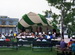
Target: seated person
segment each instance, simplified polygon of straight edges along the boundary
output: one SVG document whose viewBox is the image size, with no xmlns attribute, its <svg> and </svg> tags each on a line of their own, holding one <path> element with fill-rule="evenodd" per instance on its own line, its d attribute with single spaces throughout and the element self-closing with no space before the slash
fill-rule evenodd
<svg viewBox="0 0 75 55">
<path fill-rule="evenodd" d="M 44 39 L 42 39 L 43 42 L 44 40 L 44 42 L 48 40 Z"/>
<path fill-rule="evenodd" d="M 49 36 L 50 36 L 50 39 L 54 38 L 53 37 L 51 33 Z"/>
<path fill-rule="evenodd" d="M 72 39 L 68 42 L 67 46 L 70 47 L 71 47 L 72 43 L 73 43 Z"/>
<path fill-rule="evenodd" d="M 60 48 L 59 48 L 62 52 L 63 55 L 65 55 L 65 53 L 67 45 L 64 41 L 64 39 L 61 39 L 60 44 Z"/>
<path fill-rule="evenodd" d="M 6 39 L 4 35 L 0 34 L 0 41 L 4 41 Z"/>
<path fill-rule="evenodd" d="M 21 38 L 21 34 L 22 33 L 18 34 L 16 38 Z"/>
<path fill-rule="evenodd" d="M 46 34 L 44 36 L 45 39 L 50 39 L 50 36 Z"/>
<path fill-rule="evenodd" d="M 51 36 L 47 35 L 47 39 L 50 39 L 50 37 Z"/>
<path fill-rule="evenodd" d="M 60 48 L 65 49 L 67 47 L 65 41 L 64 43 L 64 39 L 61 39 L 60 44 Z"/>
<path fill-rule="evenodd" d="M 55 40 L 56 37 L 56 32 L 52 32 L 54 33 L 52 35 Z"/>
<path fill-rule="evenodd" d="M 67 51 L 67 55 L 72 55 L 71 48 L 71 44 L 72 46 L 73 40 L 71 38 L 70 40 L 67 44 L 67 49 L 66 49 Z"/>
<path fill-rule="evenodd" d="M 43 36 L 42 35 L 38 35 L 38 38 L 36 38 L 42 40 L 43 38 Z"/>
<path fill-rule="evenodd" d="M 74 40 L 71 46 L 71 49 L 73 53 L 74 51 L 74 55 L 75 55 L 75 42 Z"/>
<path fill-rule="evenodd" d="M 38 41 L 42 41 L 39 39 L 35 40 Z"/>
<path fill-rule="evenodd" d="M 43 38 L 43 36 L 39 35 L 38 35 L 36 39 L 36 41 L 41 41 Z"/>
</svg>

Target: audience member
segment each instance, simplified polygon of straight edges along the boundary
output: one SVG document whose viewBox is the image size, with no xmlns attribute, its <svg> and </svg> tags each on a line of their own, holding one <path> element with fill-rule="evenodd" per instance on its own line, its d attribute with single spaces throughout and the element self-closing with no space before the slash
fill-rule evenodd
<svg viewBox="0 0 75 55">
<path fill-rule="evenodd" d="M 4 35 L 0 34 L 0 41 L 4 41 L 6 39 Z"/>
<path fill-rule="evenodd" d="M 65 53 L 67 45 L 66 44 L 64 41 L 64 39 L 61 39 L 60 44 L 60 50 L 62 51 L 62 55 L 63 55 L 67 54 Z"/>
<path fill-rule="evenodd" d="M 75 55 L 75 40 L 74 40 L 71 46 L 72 53 L 73 51 L 74 53 L 74 55 Z"/>
<path fill-rule="evenodd" d="M 73 42 L 71 38 L 67 45 L 68 47 L 72 47 L 71 46 Z"/>
<path fill-rule="evenodd" d="M 56 33 L 55 31 L 52 35 L 55 40 L 56 37 Z"/>
</svg>

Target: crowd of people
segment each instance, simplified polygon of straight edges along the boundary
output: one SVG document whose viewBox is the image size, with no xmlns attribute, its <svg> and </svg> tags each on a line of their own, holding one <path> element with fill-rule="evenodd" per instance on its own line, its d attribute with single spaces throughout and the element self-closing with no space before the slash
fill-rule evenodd
<svg viewBox="0 0 75 55">
<path fill-rule="evenodd" d="M 30 32 L 22 32 L 18 34 L 16 32 L 14 33 L 11 32 L 10 35 L 5 34 L 7 35 L 1 34 L 0 35 L 0 41 L 4 40 L 8 37 L 13 38 L 17 38 L 21 41 L 23 40 L 21 39 L 29 38 L 33 38 L 37 41 L 45 41 L 57 38 L 57 33 L 55 32 L 51 33 L 50 31 L 49 34 L 48 34 L 44 32 L 38 32 L 40 33 L 34 32 L 36 33 Z M 60 43 L 60 47 L 58 48 L 62 51 L 62 55 L 68 54 L 66 55 L 72 55 L 72 53 L 73 51 L 75 55 L 75 40 L 71 39 L 70 40 L 67 44 L 64 40 L 65 39 L 61 39 Z M 58 34 L 58 36 L 59 36 L 59 35 Z"/>
<path fill-rule="evenodd" d="M 0 33 L 0 41 L 3 41 L 7 39 L 15 38 L 18 34 L 19 33 L 13 32 L 15 33 L 11 32 L 10 34 L 6 33 Z"/>
<path fill-rule="evenodd" d="M 44 33 L 46 32 L 42 32 L 36 33 L 38 32 L 32 33 L 22 32 L 15 38 L 20 38 L 18 39 L 23 38 L 21 39 L 26 38 L 34 38 L 38 40 L 36 41 L 42 41 L 40 40 L 46 41 L 46 39 L 49 39 L 56 38 L 56 33 L 55 32 L 53 33 L 49 32 L 49 34 Z"/>
<path fill-rule="evenodd" d="M 69 39 L 71 40 L 67 43 L 63 40 L 65 39 L 61 39 L 60 44 L 61 45 L 57 48 L 61 50 L 59 51 L 62 51 L 62 54 L 60 55 L 72 55 L 72 53 L 75 55 L 75 40 L 73 39 Z"/>
<path fill-rule="evenodd" d="M 16 32 L 14 33 L 11 32 L 10 35 L 5 34 L 7 35 L 1 34 L 0 35 L 0 41 L 4 40 L 8 37 L 13 38 L 19 38 L 22 42 L 22 39 L 29 38 L 33 38 L 37 41 L 46 41 L 50 39 L 50 40 L 53 39 L 57 38 L 57 33 L 55 32 L 51 33 L 50 31 L 49 34 L 47 34 L 44 32 L 38 32 L 40 33 L 34 32 L 36 33 L 30 32 L 22 32 L 18 34 Z M 62 51 L 62 55 L 68 54 L 66 55 L 72 55 L 72 53 L 73 51 L 75 55 L 75 40 L 71 39 L 70 40 L 67 44 L 64 40 L 65 39 L 61 39 L 59 49 Z"/>
</svg>

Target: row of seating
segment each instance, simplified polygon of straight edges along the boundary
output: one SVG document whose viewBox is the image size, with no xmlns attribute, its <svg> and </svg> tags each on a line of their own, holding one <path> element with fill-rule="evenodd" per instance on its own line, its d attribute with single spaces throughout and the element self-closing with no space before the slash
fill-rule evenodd
<svg viewBox="0 0 75 55">
<path fill-rule="evenodd" d="M 19 41 L 18 37 L 16 40 L 17 41 L 12 41 L 12 38 L 11 41 L 0 41 L 0 45 L 1 47 L 5 46 L 10 47 L 11 45 L 12 49 L 14 47 L 16 47 L 17 50 L 19 47 L 20 46 L 30 45 L 32 49 L 33 50 L 37 48 L 48 48 L 49 50 L 49 47 L 52 51 L 53 44 L 56 44 L 56 42 L 50 41 L 37 41 L 33 38 L 28 38 L 23 40 L 25 41 Z"/>
</svg>

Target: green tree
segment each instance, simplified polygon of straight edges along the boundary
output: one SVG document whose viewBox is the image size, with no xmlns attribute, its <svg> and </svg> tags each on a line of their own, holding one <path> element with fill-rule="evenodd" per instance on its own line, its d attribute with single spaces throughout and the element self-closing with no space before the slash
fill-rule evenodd
<svg viewBox="0 0 75 55">
<path fill-rule="evenodd" d="M 58 28 L 57 25 L 59 24 L 58 19 L 58 14 L 57 16 L 54 12 L 52 16 L 53 19 L 51 23 L 53 27 L 54 30 L 55 28 L 58 32 Z"/>
<path fill-rule="evenodd" d="M 50 13 L 50 17 L 52 17 L 53 18 L 51 22 L 51 24 L 54 30 L 55 28 L 57 32 L 58 31 L 59 31 L 58 27 L 56 26 L 60 23 L 58 21 L 59 15 L 58 15 L 54 13 L 53 14 L 51 10 L 49 11 L 47 10 L 43 13 L 45 13 L 45 17 L 48 17 L 48 13 Z"/>
<path fill-rule="evenodd" d="M 60 17 L 61 15 L 62 27 L 63 27 L 63 25 L 71 31 L 68 31 L 72 33 L 75 32 L 75 28 L 74 30 L 75 26 L 75 8 L 74 5 L 75 7 L 75 0 L 71 0 L 68 2 L 65 0 L 45 0 L 48 1 L 49 6 L 52 6 L 60 10 L 61 10 L 61 13 Z M 71 23 L 73 24 L 69 25 L 67 24 L 71 22 Z M 55 17 L 52 18 L 55 20 Z M 62 34 L 63 32 L 63 28 L 62 29 Z M 55 21 L 54 21 L 52 22 L 57 22 Z M 73 9 L 72 7 L 73 7 L 74 7 Z M 54 15 L 53 14 L 53 16 L 54 16 Z M 68 34 L 69 34 L 69 33 L 68 32 Z"/>
</svg>

